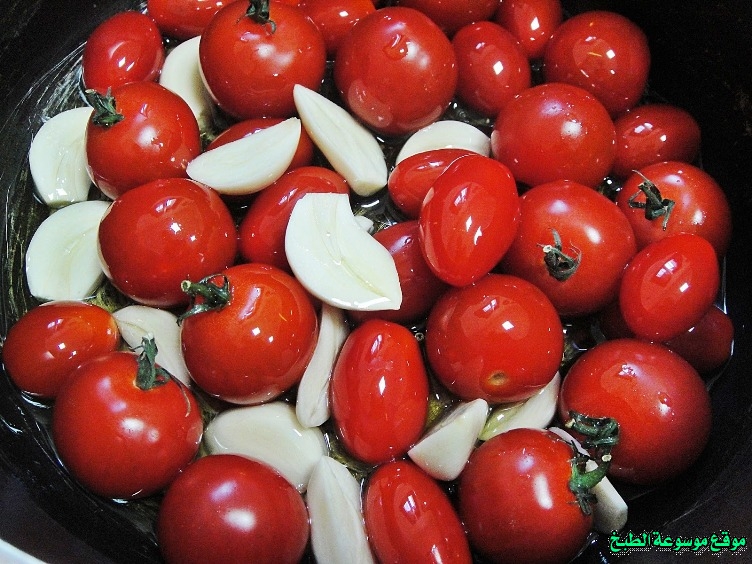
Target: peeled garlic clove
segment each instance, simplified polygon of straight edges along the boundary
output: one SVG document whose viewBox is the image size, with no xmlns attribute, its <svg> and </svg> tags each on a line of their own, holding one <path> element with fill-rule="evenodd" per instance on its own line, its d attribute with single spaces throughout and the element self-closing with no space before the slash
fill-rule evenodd
<svg viewBox="0 0 752 564">
<path fill-rule="evenodd" d="M 517 428 L 545 428 L 551 423 L 555 415 L 559 390 L 561 383 L 561 375 L 557 372 L 552 380 L 546 386 L 531 397 L 524 401 L 508 405 L 499 406 L 494 409 L 489 417 L 483 430 L 480 435 L 480 439 L 485 441 L 503 432 Z"/>
<path fill-rule="evenodd" d="M 301 424 L 305 427 L 316 427 L 328 420 L 330 416 L 329 399 L 329 383 L 336 358 L 349 332 L 349 328 L 343 311 L 324 302 L 321 308 L 320 325 L 317 343 L 312 357 L 302 377 L 298 387 L 296 405 L 296 414 Z"/>
<path fill-rule="evenodd" d="M 366 534 L 362 511 L 360 485 L 344 465 L 325 455 L 314 468 L 309 481 L 306 499 L 310 518 L 312 550 L 317 561 L 332 564 L 368 564 L 374 562 Z"/>
<path fill-rule="evenodd" d="M 218 414 L 207 426 L 204 439 L 206 447 L 211 454 L 236 454 L 245 456 L 272 466 L 290 482 L 301 494 L 305 491 L 313 468 L 327 452 L 324 436 L 319 428 L 304 428 L 297 419 L 294 408 L 285 402 L 277 401 L 270 403 L 229 409 Z"/>
<path fill-rule="evenodd" d="M 387 186 L 387 168 L 383 152 L 378 142 L 371 132 L 357 121 L 344 109 L 325 97 L 316 92 L 298 84 L 294 88 L 293 92 L 295 104 L 306 131 L 334 169 L 345 178 L 356 194 L 363 196 L 368 196 Z"/>
<path fill-rule="evenodd" d="M 388 250 L 359 226 L 352 213 L 347 195 L 334 193 L 309 193 L 302 197 L 294 206 L 285 234 L 285 250 L 288 261 L 296 277 L 312 294 L 331 306 L 352 310 L 375 310 L 398 309 L 402 300 L 402 292 L 394 260 Z"/>
<path fill-rule="evenodd" d="M 43 202 L 51 207 L 59 207 L 69 204 L 86 200 L 91 186 L 91 181 L 86 168 L 85 133 L 92 110 L 89 106 L 63 111 L 44 123 L 32 140 L 29 152 L 29 165 L 36 193 Z"/>
<path fill-rule="evenodd" d="M 187 386 L 191 385 L 190 377 L 182 355 L 180 339 L 180 330 L 177 320 L 177 316 L 168 311 L 142 305 L 129 305 L 114 312 L 113 315 L 123 338 L 130 348 L 134 348 L 140 345 L 143 337 L 150 334 L 154 337 L 157 348 L 156 362 Z"/>
<path fill-rule="evenodd" d="M 40 224 L 31 239 L 26 253 L 25 268 L 27 281 L 31 295 L 40 300 L 81 300 L 90 296 L 103 281 L 104 275 L 99 257 L 97 240 L 99 223 L 109 206 L 108 202 L 92 200 L 71 204 L 53 213 Z"/>
<path fill-rule="evenodd" d="M 464 122 L 453 120 L 440 120 L 420 129 L 409 137 L 399 152 L 395 164 L 412 155 L 434 149 L 449 148 L 460 148 L 469 150 L 488 157 L 491 151 L 490 138 L 478 128 Z"/>
<path fill-rule="evenodd" d="M 174 47 L 166 56 L 159 78 L 159 83 L 180 96 L 189 106 L 193 112 L 202 131 L 206 129 L 211 125 L 212 113 L 212 102 L 201 76 L 199 58 L 199 50 L 200 36 L 196 36 L 181 43 Z"/>
<path fill-rule="evenodd" d="M 247 195 L 261 190 L 279 178 L 287 169 L 291 163 L 299 142 L 301 131 L 301 121 L 293 117 L 239 139 L 202 153 L 188 164 L 187 173 L 190 178 L 207 185 L 224 195 Z"/>
<path fill-rule="evenodd" d="M 408 452 L 408 456 L 428 474 L 438 480 L 451 481 L 458 477 L 465 465 L 478 439 L 479 434 L 486 420 L 488 409 L 488 403 L 482 399 L 477 399 L 470 402 L 460 404 L 451 411 L 445 418 L 441 420 L 414 446 Z"/>
</svg>

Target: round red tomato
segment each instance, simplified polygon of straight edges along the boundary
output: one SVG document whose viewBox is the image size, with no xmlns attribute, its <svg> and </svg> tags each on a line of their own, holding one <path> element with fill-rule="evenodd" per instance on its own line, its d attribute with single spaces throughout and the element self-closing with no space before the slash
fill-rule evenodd
<svg viewBox="0 0 752 564">
<path fill-rule="evenodd" d="M 356 22 L 369 14 L 374 12 L 376 8 L 371 0 L 301 0 L 298 7 L 314 22 L 321 32 L 325 42 L 327 53 L 330 57 L 334 57 L 344 37 Z"/>
<path fill-rule="evenodd" d="M 637 25 L 622 15 L 614 12 L 593 10 L 576 15 L 566 20 L 554 31 L 544 53 L 544 73 L 546 81 L 569 83 L 589 91 L 601 102 L 612 115 L 617 115 L 635 106 L 645 92 L 650 66 L 650 52 L 647 37 Z"/>
<path fill-rule="evenodd" d="M 518 227 L 520 211 L 519 197 L 515 180 L 507 167 L 491 158 L 480 155 L 468 155 L 453 161 L 436 180 L 424 199 L 419 216 L 420 244 L 425 258 L 431 269 L 442 280 L 457 287 L 475 282 L 494 268 L 512 243 Z"/>
<path fill-rule="evenodd" d="M 561 0 L 504 0 L 499 3 L 493 20 L 509 30 L 518 40 L 530 59 L 540 59 L 543 55 L 547 44 L 554 31 L 560 24 L 563 18 Z"/>
<path fill-rule="evenodd" d="M 171 484 L 160 505 L 157 523 L 157 535 L 161 552 L 168 564 L 186 564 L 212 562 L 268 562 L 295 564 L 301 561 L 309 536 L 308 513 L 302 498 L 295 488 L 269 466 L 241 456 L 228 454 L 218 454 L 203 457 L 192 464 Z"/>
<path fill-rule="evenodd" d="M 105 274 L 123 294 L 142 304 L 158 307 L 170 307 L 188 304 L 188 296 L 181 290 L 181 284 L 185 279 L 196 280 L 215 273 L 234 263 L 237 247 L 236 228 L 231 214 L 217 193 L 207 187 L 189 179 L 175 178 L 153 181 L 128 191 L 113 202 L 106 212 L 100 224 L 98 234 L 99 253 Z"/>
<path fill-rule="evenodd" d="M 447 496 L 437 483 L 414 464 L 404 459 L 380 465 L 368 478 L 365 495 L 364 508 L 365 525 L 371 546 L 380 562 L 397 562 L 472 563 L 472 558 L 466 536 L 459 518 Z"/>
<path fill-rule="evenodd" d="M 293 96 L 293 87 L 298 84 L 317 91 L 324 76 L 326 61 L 326 50 L 323 37 L 315 24 L 296 7 L 277 1 L 253 0 L 233 2 L 225 6 L 213 17 L 202 34 L 199 49 L 200 65 L 203 79 L 214 101 L 228 114 L 237 119 L 264 117 L 288 118 L 296 112 Z"/>
<path fill-rule="evenodd" d="M 164 62 L 165 53 L 160 32 L 152 18 L 138 11 L 126 11 L 115 14 L 103 22 L 90 34 L 84 47 L 82 58 L 82 77 L 85 88 L 96 90 L 102 94 L 126 83 L 138 81 L 152 81 L 157 78 Z"/>
<path fill-rule="evenodd" d="M 339 437 L 349 453 L 359 460 L 369 464 L 379 464 L 401 456 L 418 440 L 423 432 L 428 412 L 429 383 L 419 346 L 413 334 L 406 327 L 387 321 L 373 318 L 351 331 L 340 352 L 332 374 L 330 386 L 332 418 Z"/>
<path fill-rule="evenodd" d="M 457 81 L 456 59 L 450 41 L 432 20 L 418 10 L 398 6 L 382 8 L 358 21 L 340 45 L 334 65 L 334 82 L 343 100 L 352 113 L 374 131 L 390 136 L 399 136 L 411 133 L 437 120 L 448 107 L 454 94 Z"/>
<path fill-rule="evenodd" d="M 693 327 L 687 331 L 666 342 L 666 346 L 684 358 L 702 375 L 706 375 L 723 366 L 731 356 L 734 339 L 734 326 L 730 316 L 714 304 Z"/>
<path fill-rule="evenodd" d="M 473 284 L 460 288 L 452 288 L 442 295 L 432 309 L 427 320 L 425 345 L 429 365 L 440 382 L 454 394 L 465 400 L 481 398 L 492 404 L 511 402 L 528 398 L 551 381 L 560 366 L 563 353 L 563 329 L 556 309 L 542 291 L 527 281 L 510 275 L 490 274 Z"/>
<path fill-rule="evenodd" d="M 465 25 L 483 20 L 488 20 L 492 18 L 499 3 L 499 0 L 399 0 L 398 5 L 411 8 L 421 11 L 429 17 L 450 37 L 458 30 Z"/>
<path fill-rule="evenodd" d="M 560 415 L 565 418 L 570 410 L 596 417 L 611 417 L 619 423 L 619 443 L 611 450 L 612 458 L 609 474 L 618 479 L 637 484 L 654 484 L 676 476 L 691 465 L 698 457 L 706 444 L 711 424 L 711 407 L 709 395 L 701 378 L 687 362 L 664 346 L 633 339 L 617 339 L 601 343 L 584 353 L 571 367 L 562 383 L 559 402 Z"/>
<path fill-rule="evenodd" d="M 116 322 L 110 313 L 102 308 L 85 302 L 71 301 L 56 301 L 45 303 L 28 311 L 9 329 L 2 347 L 2 361 L 9 376 L 20 389 L 32 395 L 44 398 L 54 398 L 65 381 L 76 367 L 89 359 L 114 350 L 118 347 L 120 336 Z"/>
<path fill-rule="evenodd" d="M 147 13 L 152 17 L 163 34 L 170 37 L 181 40 L 189 39 L 200 35 L 216 12 L 229 2 L 225 0 L 147 0 Z"/>
<path fill-rule="evenodd" d="M 298 383 L 313 353 L 318 333 L 317 315 L 309 295 L 296 279 L 280 269 L 259 263 L 232 266 L 218 275 L 186 286 L 186 291 L 195 298 L 194 307 L 182 317 L 181 344 L 186 365 L 193 381 L 208 394 L 236 404 L 256 404 L 274 399 Z"/>
<path fill-rule="evenodd" d="M 505 105 L 496 118 L 491 136 L 492 151 L 495 158 L 508 166 L 517 181 L 532 186 L 556 180 L 565 179 L 593 187 L 601 183 L 611 169 L 615 155 L 615 129 L 609 114 L 600 102 L 585 90 L 568 84 L 551 83 L 532 87 L 524 91 Z"/>
</svg>

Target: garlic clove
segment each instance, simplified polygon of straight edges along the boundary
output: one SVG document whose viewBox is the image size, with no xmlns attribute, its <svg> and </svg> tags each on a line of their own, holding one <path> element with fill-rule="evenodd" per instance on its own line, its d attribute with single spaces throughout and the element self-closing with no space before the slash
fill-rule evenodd
<svg viewBox="0 0 752 564">
<path fill-rule="evenodd" d="M 464 122 L 453 120 L 441 120 L 428 125 L 412 134 L 403 145 L 396 158 L 396 164 L 412 155 L 434 149 L 449 148 L 463 148 L 488 157 L 491 153 L 490 138 L 478 128 Z"/>
<path fill-rule="evenodd" d="M 200 35 L 187 40 L 175 46 L 166 56 L 159 78 L 159 83 L 180 96 L 189 106 L 193 112 L 202 131 L 206 130 L 211 126 L 212 118 L 212 104 L 210 96 L 201 77 L 199 58 L 199 51 Z"/>
</svg>

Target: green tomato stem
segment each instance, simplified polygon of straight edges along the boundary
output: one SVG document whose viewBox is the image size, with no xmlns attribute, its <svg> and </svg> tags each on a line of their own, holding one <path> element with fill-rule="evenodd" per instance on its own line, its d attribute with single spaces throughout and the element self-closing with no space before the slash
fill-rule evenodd
<svg viewBox="0 0 752 564">
<path fill-rule="evenodd" d="M 661 194 L 657 186 L 640 172 L 634 171 L 644 179 L 638 186 L 639 190 L 628 199 L 628 204 L 632 209 L 645 209 L 645 218 L 651 221 L 663 216 L 662 228 L 665 232 L 672 209 L 676 203 L 672 200 L 662 198 Z M 646 198 L 645 202 L 639 202 L 635 200 L 641 194 L 645 194 Z"/>
<path fill-rule="evenodd" d="M 178 317 L 178 323 L 180 323 L 186 318 L 193 315 L 209 311 L 219 310 L 229 303 L 231 293 L 229 279 L 224 275 L 211 275 L 195 283 L 185 279 L 181 284 L 181 289 L 192 298 L 192 303 L 190 308 L 184 313 Z M 214 279 L 221 278 L 221 284 L 217 284 Z"/>
<path fill-rule="evenodd" d="M 104 127 L 110 127 L 123 120 L 124 116 L 117 112 L 115 99 L 111 94 L 110 88 L 104 95 L 93 89 L 87 89 L 85 92 L 86 99 L 93 109 L 92 122 L 96 125 Z"/>
</svg>

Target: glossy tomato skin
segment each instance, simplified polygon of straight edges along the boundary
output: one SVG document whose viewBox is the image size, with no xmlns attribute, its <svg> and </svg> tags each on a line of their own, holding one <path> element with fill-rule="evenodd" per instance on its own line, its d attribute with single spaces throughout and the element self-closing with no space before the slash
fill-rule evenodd
<svg viewBox="0 0 752 564">
<path fill-rule="evenodd" d="M 526 399 L 545 386 L 555 375 L 562 360 L 563 348 L 563 335 L 561 321 L 553 305 L 543 292 L 532 284 L 517 277 L 501 274 L 489 274 L 473 284 L 460 288 L 452 288 L 441 296 L 428 316 L 425 341 L 428 364 L 440 382 L 461 399 L 470 400 L 481 398 L 492 404 L 511 402 Z"/>
<path fill-rule="evenodd" d="M 193 381 L 208 394 L 236 404 L 257 404 L 272 400 L 298 383 L 313 352 L 318 334 L 318 320 L 311 298 L 297 280 L 285 272 L 273 266 L 258 263 L 234 265 L 222 272 L 229 284 L 230 294 L 229 302 L 223 307 L 190 315 L 182 319 L 181 344 L 187 368 Z M 219 275 L 212 279 L 219 285 L 223 282 Z"/>
<path fill-rule="evenodd" d="M 371 0 L 301 0 L 298 7 L 315 23 L 321 32 L 325 42 L 327 54 L 330 58 L 334 58 L 339 47 L 346 35 L 357 21 L 374 12 L 376 8 Z"/>
<path fill-rule="evenodd" d="M 165 53 L 160 32 L 153 18 L 136 11 L 126 11 L 111 16 L 96 28 L 87 39 L 82 56 L 82 77 L 85 88 L 94 89 L 103 94 L 108 90 L 133 81 L 154 81 L 158 76 L 164 62 Z"/>
<path fill-rule="evenodd" d="M 408 329 L 395 323 L 373 318 L 352 331 L 341 349 L 333 371 L 330 385 L 331 413 L 337 433 L 348 452 L 360 461 L 370 464 L 380 464 L 401 456 L 419 439 L 424 429 L 428 410 L 429 384 L 420 349 L 414 336 Z"/>
<path fill-rule="evenodd" d="M 449 39 L 426 15 L 412 8 L 396 6 L 380 9 L 358 21 L 340 45 L 334 65 L 335 86 L 349 110 L 372 130 L 387 136 L 401 136 L 409 134 L 437 120 L 447 108 L 455 92 L 457 77 L 456 59 Z"/>
<path fill-rule="evenodd" d="M 52 438 L 59 456 L 65 466 L 77 480 L 94 493 L 103 497 L 130 499 L 148 496 L 163 490 L 196 455 L 203 432 L 203 422 L 200 409 L 191 392 L 172 378 L 164 384 L 145 391 L 136 385 L 138 362 L 136 353 L 129 351 L 116 351 L 94 358 L 79 366 L 60 389 L 52 412 Z"/>
<path fill-rule="evenodd" d="M 563 381 L 559 401 L 559 410 L 563 417 L 571 410 L 596 417 L 608 416 L 617 420 L 620 429 L 619 444 L 613 448 L 609 476 L 634 484 L 655 484 L 674 477 L 690 466 L 703 450 L 710 432 L 711 420 L 711 407 L 709 395 L 702 379 L 688 363 L 663 345 L 627 338 L 602 342 L 584 353 L 572 366 Z"/>
<path fill-rule="evenodd" d="M 405 460 L 397 460 L 380 466 L 368 477 L 364 505 L 364 515 L 367 534 L 375 554 L 380 562 L 396 562 L 401 561 L 443 563 L 471 563 L 472 559 L 467 539 L 458 516 L 449 499 L 439 485 L 412 462 Z"/>
<path fill-rule="evenodd" d="M 216 12 L 229 2 L 225 0 L 147 0 L 147 12 L 154 20 L 161 32 L 166 36 L 181 40 L 186 40 L 200 35 Z"/>
<path fill-rule="evenodd" d="M 436 180 L 424 199 L 419 216 L 420 240 L 421 248 L 429 266 L 440 279 L 454 286 L 462 286 L 474 282 L 492 270 L 512 243 L 518 227 L 520 212 L 519 199 L 515 180 L 507 167 L 491 158 L 481 155 L 469 155 L 453 161 Z"/>
<path fill-rule="evenodd" d="M 421 11 L 431 18 L 450 38 L 462 27 L 471 23 L 491 19 L 495 13 L 498 4 L 498 0 L 399 0 L 398 5 L 411 8 Z"/>
<path fill-rule="evenodd" d="M 292 92 L 295 84 L 300 84 L 313 90 L 318 90 L 325 73 L 326 53 L 324 39 L 315 24 L 296 7 L 277 1 L 271 1 L 269 17 L 274 23 L 273 33 L 270 23 L 261 23 L 247 16 L 248 2 L 234 1 L 222 8 L 212 19 L 203 32 L 199 47 L 200 66 L 204 82 L 212 97 L 219 107 L 232 117 L 238 120 L 261 117 L 288 118 L 296 113 Z"/>
<path fill-rule="evenodd" d="M 554 31 L 560 24 L 563 18 L 562 8 L 560 0 L 504 0 L 498 4 L 493 20 L 509 31 L 517 38 L 529 59 L 533 60 L 542 58 L 547 44 Z"/>
<path fill-rule="evenodd" d="M 70 374 L 77 366 L 90 359 L 116 349 L 119 345 L 120 335 L 116 322 L 109 312 L 99 306 L 77 301 L 55 301 L 47 302 L 28 311 L 9 329 L 2 348 L 2 361 L 9 376 L 20 389 L 32 395 L 52 400 Z"/>
<path fill-rule="evenodd" d="M 491 136 L 492 155 L 509 168 L 517 181 L 532 186 L 556 180 L 565 179 L 593 187 L 597 186 L 611 170 L 615 155 L 615 130 L 612 120 L 603 105 L 588 92 L 578 87 L 561 83 L 549 83 L 535 86 L 524 91 L 506 104 L 496 118 Z"/>
<path fill-rule="evenodd" d="M 592 515 L 585 515 L 568 486 L 572 471 L 573 450 L 569 444 L 549 430 L 522 428 L 502 433 L 488 440 L 474 451 L 460 477 L 458 491 L 459 512 L 467 531 L 471 546 L 490 562 L 569 562 L 585 544 L 592 525 Z"/>
<path fill-rule="evenodd" d="M 201 458 L 192 464 L 172 483 L 160 505 L 157 523 L 157 534 L 161 552 L 167 562 L 185 564 L 213 562 L 274 562 L 293 564 L 301 561 L 309 536 L 308 513 L 302 498 L 295 488 L 269 466 L 242 456 L 227 454 L 216 454 Z"/>
<path fill-rule="evenodd" d="M 703 376 L 707 375 L 720 368 L 728 361 L 732 352 L 735 332 L 733 322 L 728 314 L 714 304 L 692 328 L 665 343 L 667 347 L 678 354 L 688 362 Z"/>
<path fill-rule="evenodd" d="M 128 191 L 111 204 L 100 223 L 98 235 L 99 253 L 105 274 L 120 291 L 137 302 L 154 307 L 172 307 L 188 304 L 188 297 L 181 289 L 182 280 L 196 280 L 215 273 L 234 263 L 237 249 L 237 234 L 232 216 L 224 203 L 215 191 L 190 179 L 174 178 L 154 181 Z"/>
</svg>

